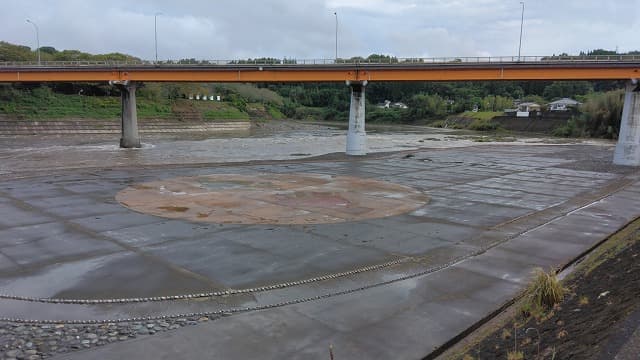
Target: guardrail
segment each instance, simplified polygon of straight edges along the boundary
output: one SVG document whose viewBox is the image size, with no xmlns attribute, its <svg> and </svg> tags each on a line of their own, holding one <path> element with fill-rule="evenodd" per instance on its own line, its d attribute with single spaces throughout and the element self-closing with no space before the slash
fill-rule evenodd
<svg viewBox="0 0 640 360">
<path fill-rule="evenodd" d="M 280 65 L 284 66 L 307 65 L 350 65 L 419 64 L 455 64 L 532 63 L 557 62 L 577 63 L 582 62 L 640 62 L 640 55 L 599 55 L 595 56 L 522 56 L 478 57 L 446 57 L 424 58 L 405 58 L 387 57 L 375 59 L 361 59 L 357 58 L 347 59 L 280 59 L 228 60 L 199 60 L 193 59 L 157 61 L 132 60 L 78 61 L 40 61 L 0 62 L 0 67 L 32 67 L 36 66 L 45 67 L 117 67 L 132 66 L 165 67 L 188 65 L 195 66 L 263 65 Z"/>
</svg>

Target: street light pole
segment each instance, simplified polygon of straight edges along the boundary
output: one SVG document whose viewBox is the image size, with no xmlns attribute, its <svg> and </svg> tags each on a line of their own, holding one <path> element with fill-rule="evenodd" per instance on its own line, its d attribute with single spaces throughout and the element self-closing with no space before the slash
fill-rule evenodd
<svg viewBox="0 0 640 360">
<path fill-rule="evenodd" d="M 41 62 L 40 52 L 39 37 L 39 29 L 37 25 L 35 23 L 28 19 L 26 19 L 26 21 L 34 26 L 36 32 L 37 50 L 37 60 L 39 66 Z"/>
<path fill-rule="evenodd" d="M 157 28 L 157 19 L 158 15 L 162 15 L 162 13 L 158 12 L 154 14 L 154 29 L 155 47 L 155 62 L 157 65 L 158 61 L 158 51 Z"/>
<path fill-rule="evenodd" d="M 518 54 L 518 61 L 522 60 L 521 59 L 521 53 L 522 41 L 523 29 L 524 13 L 525 7 L 525 3 L 526 2 L 522 1 L 520 3 L 522 6 L 521 24 L 520 33 L 519 47 Z"/>
<path fill-rule="evenodd" d="M 336 22 L 335 27 L 335 59 L 337 63 L 338 57 L 338 16 L 337 12 L 334 12 Z"/>
</svg>

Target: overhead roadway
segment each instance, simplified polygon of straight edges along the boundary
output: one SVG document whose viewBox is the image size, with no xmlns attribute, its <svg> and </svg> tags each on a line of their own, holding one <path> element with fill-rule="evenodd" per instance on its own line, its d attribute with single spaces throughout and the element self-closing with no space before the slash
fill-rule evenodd
<svg viewBox="0 0 640 360">
<path fill-rule="evenodd" d="M 293 65 L 271 64 L 215 65 L 163 64 L 159 65 L 149 64 L 129 65 L 125 64 L 109 65 L 24 65 L 0 64 L 0 82 L 97 82 L 120 81 L 157 82 L 326 82 L 366 81 L 371 82 L 396 81 L 488 81 L 511 80 L 626 80 L 640 77 L 640 57 L 634 57 L 634 60 L 616 61 L 548 61 L 491 63 L 475 62 L 445 63 L 410 63 L 376 64 L 361 63 L 347 64 L 313 64 Z"/>
<path fill-rule="evenodd" d="M 638 84 L 640 77 L 640 55 L 617 55 L 601 57 L 548 57 L 401 59 L 389 58 L 387 63 L 371 63 L 366 60 L 345 61 L 341 60 L 320 61 L 266 60 L 270 63 L 238 61 L 205 61 L 195 64 L 184 64 L 177 62 L 152 63 L 143 61 L 123 62 L 54 62 L 22 63 L 0 62 L 0 82 L 8 83 L 23 82 L 110 82 L 120 88 L 122 99 L 122 130 L 121 147 L 140 147 L 140 139 L 137 129 L 137 118 L 135 94 L 137 83 L 144 82 L 239 82 L 250 83 L 323 82 L 343 82 L 351 87 L 351 103 L 346 153 L 350 155 L 366 155 L 365 108 L 365 86 L 371 82 L 402 81 L 484 81 L 519 80 L 523 81 L 542 80 L 626 80 L 627 84 L 620 134 L 614 157 L 614 164 L 640 166 L 640 95 Z"/>
</svg>

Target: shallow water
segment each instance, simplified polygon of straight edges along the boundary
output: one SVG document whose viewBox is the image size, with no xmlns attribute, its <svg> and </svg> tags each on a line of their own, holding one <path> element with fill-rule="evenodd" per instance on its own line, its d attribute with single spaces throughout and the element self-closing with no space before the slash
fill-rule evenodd
<svg viewBox="0 0 640 360">
<path fill-rule="evenodd" d="M 275 160 L 296 159 L 333 153 L 344 152 L 346 147 L 346 130 L 327 126 L 304 125 L 301 130 L 290 124 L 282 128 L 254 128 L 250 132 L 230 134 L 191 134 L 143 135 L 141 149 L 119 149 L 119 135 L 95 135 L 17 136 L 0 138 L 0 174 L 8 174 L 26 171 L 39 171 L 51 169 L 171 164 L 182 164 L 236 162 L 254 160 Z M 446 148 L 479 145 L 471 134 L 423 127 L 390 127 L 386 126 L 368 130 L 368 153 L 384 152 L 425 148 Z M 549 139 L 519 137 L 505 144 L 548 143 Z"/>
</svg>

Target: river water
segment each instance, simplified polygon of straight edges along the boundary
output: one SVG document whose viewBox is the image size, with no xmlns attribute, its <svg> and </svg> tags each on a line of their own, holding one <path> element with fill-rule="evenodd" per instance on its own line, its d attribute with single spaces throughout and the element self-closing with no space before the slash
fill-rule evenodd
<svg viewBox="0 0 640 360">
<path fill-rule="evenodd" d="M 291 122 L 284 122 L 285 126 L 263 126 L 246 133 L 228 134 L 182 134 L 142 135 L 143 148 L 137 149 L 119 149 L 119 134 L 105 135 L 93 135 L 22 136 L 0 137 L 0 175 L 10 176 L 17 173 L 58 169 L 171 164 L 219 163 L 257 160 L 275 160 L 296 159 L 333 153 L 344 153 L 346 146 L 346 130 L 322 125 L 301 125 Z M 368 129 L 368 152 L 373 153 L 428 148 L 440 148 L 463 147 L 484 144 L 496 144 L 492 142 L 476 142 L 482 134 L 465 133 L 424 127 L 407 127 L 399 126 Z M 516 136 L 498 144 L 544 144 L 566 142 L 552 139 Z"/>
</svg>

